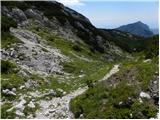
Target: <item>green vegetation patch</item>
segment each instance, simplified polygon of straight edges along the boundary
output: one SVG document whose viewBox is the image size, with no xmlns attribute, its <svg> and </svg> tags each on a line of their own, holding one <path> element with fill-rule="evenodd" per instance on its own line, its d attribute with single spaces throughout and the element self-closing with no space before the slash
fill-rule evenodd
<svg viewBox="0 0 160 120">
<path fill-rule="evenodd" d="M 89 81 L 90 82 L 92 83 L 97 81 L 101 79 L 108 73 L 112 66 L 112 64 L 111 63 L 107 63 L 100 61 L 94 62 L 90 62 L 79 60 L 74 60 L 76 61 L 68 62 L 63 63 L 64 71 L 71 74 L 75 76 L 79 76 L 83 75 L 83 77 L 79 77 L 72 80 L 72 83 L 74 80 L 75 84 L 77 84 L 79 83 L 87 85 Z"/>
<path fill-rule="evenodd" d="M 13 35 L 10 34 L 9 29 L 11 27 L 17 27 L 17 24 L 13 19 L 6 16 L 3 16 L 2 14 L 1 19 L 1 48 L 5 48 L 10 46 L 12 44 L 16 43 L 20 43 L 21 41 L 13 36 Z"/>
<path fill-rule="evenodd" d="M 140 91 L 147 91 L 149 87 L 149 84 L 153 77 L 156 71 L 158 71 L 158 60 L 159 59 L 155 58 L 148 62 L 144 62 L 143 60 L 133 61 L 125 61 L 125 62 L 121 64 L 120 70 L 121 71 L 116 74 L 112 76 L 107 80 L 99 83 L 95 83 L 94 85 L 90 86 L 88 90 L 83 94 L 71 100 L 70 105 L 71 109 L 74 114 L 76 118 L 86 118 L 91 119 L 89 118 L 95 119 L 93 118 L 102 119 L 129 119 L 133 118 L 138 119 L 142 118 L 146 119 L 150 118 L 155 117 L 158 111 L 157 107 L 152 100 L 143 99 L 143 103 L 142 104 L 139 100 L 139 95 Z"/>
<path fill-rule="evenodd" d="M 153 61 L 148 62 L 144 62 L 137 65 L 138 71 L 137 77 L 138 81 L 142 83 L 142 86 L 141 87 L 145 90 L 147 90 L 149 86 L 150 81 L 152 80 L 155 74 L 155 73 L 159 71 L 158 62 L 158 57 L 155 58 L 151 60 Z"/>
<path fill-rule="evenodd" d="M 14 88 L 18 89 L 20 86 L 21 85 L 24 83 L 24 78 L 18 75 L 17 74 L 19 70 L 19 69 L 14 62 L 8 61 L 9 60 L 4 61 L 6 60 L 1 60 L 1 74 L 2 72 L 1 77 L 1 90 L 3 90 L 7 89 L 12 90 L 12 88 Z M 6 99 L 13 100 L 17 98 L 17 96 L 16 96 L 5 94 L 2 92 L 2 99 Z"/>
<path fill-rule="evenodd" d="M 1 35 L 1 48 L 7 48 L 11 46 L 12 44 L 17 43 L 23 43 L 18 39 L 16 38 L 8 32 L 3 32 L 2 30 Z"/>
<path fill-rule="evenodd" d="M 102 119 L 113 118 L 124 118 L 124 116 L 127 117 L 126 113 L 127 114 L 129 115 L 129 107 L 131 107 L 130 102 L 128 99 L 130 97 L 134 98 L 137 94 L 135 90 L 134 91 L 134 86 L 128 86 L 124 84 L 121 84 L 119 85 L 115 88 L 109 87 L 105 87 L 108 85 L 103 84 L 99 83 L 101 84 L 98 84 L 92 88 L 91 88 L 84 94 L 74 99 L 72 99 L 71 104 L 70 102 L 72 112 L 73 112 L 76 118 L 79 118 L 82 113 L 83 115 L 83 117 L 86 118 L 98 118 Z M 118 104 L 121 102 L 123 102 L 122 101 L 125 103 L 122 107 Z M 128 104 L 126 103 L 128 102 Z"/>
<path fill-rule="evenodd" d="M 16 64 L 11 62 L 7 60 L 5 61 L 6 60 L 1 60 L 1 73 L 4 74 L 15 73 L 19 70 L 17 69 L 15 68 L 17 68 Z"/>
<path fill-rule="evenodd" d="M 16 117 L 15 110 L 14 108 L 12 111 L 8 112 L 9 111 L 6 111 L 12 107 L 12 103 L 6 103 L 2 105 L 1 108 L 1 119 L 12 119 Z"/>
<path fill-rule="evenodd" d="M 145 48 L 146 46 L 146 48 L 144 52 L 146 56 L 146 58 L 153 58 L 159 55 L 159 35 L 154 35 L 156 36 L 151 37 L 146 40 Z"/>
<path fill-rule="evenodd" d="M 108 85 L 100 84 L 99 84 L 94 87 L 89 89 L 85 94 L 81 95 L 74 99 L 72 99 L 70 104 L 72 112 L 73 112 L 76 118 L 80 118 L 95 119 L 95 118 L 100 119 L 120 119 L 143 118 L 148 118 L 155 117 L 158 111 L 156 107 L 153 103 L 149 101 L 145 101 L 144 103 L 140 103 L 138 100 L 138 93 L 136 90 L 136 86 L 129 86 L 124 83 L 122 85 L 122 83 L 118 85 L 114 88 L 109 87 L 105 87 Z"/>
<path fill-rule="evenodd" d="M 29 107 L 28 105 L 30 101 L 28 101 L 25 103 L 25 107 L 23 111 L 23 114 L 24 112 L 25 116 L 29 116 L 31 114 L 34 116 L 32 117 L 36 117 L 35 114 L 38 109 L 39 109 L 39 105 L 36 103 L 34 103 L 35 107 L 33 108 Z"/>
<path fill-rule="evenodd" d="M 9 32 L 9 28 L 12 27 L 17 27 L 17 24 L 13 19 L 6 16 L 3 16 L 2 14 L 1 18 L 1 22 L 2 24 L 1 25 L 2 31 L 7 32 Z"/>
</svg>

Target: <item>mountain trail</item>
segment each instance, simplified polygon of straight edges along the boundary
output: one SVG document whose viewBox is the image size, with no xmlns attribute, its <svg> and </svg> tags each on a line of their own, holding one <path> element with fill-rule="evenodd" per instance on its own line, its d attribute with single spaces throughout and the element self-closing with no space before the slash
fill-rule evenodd
<svg viewBox="0 0 160 120">
<path fill-rule="evenodd" d="M 87 90 L 88 90 L 88 87 L 86 86 L 82 88 L 80 88 L 66 95 L 61 98 L 54 98 L 51 100 L 45 101 L 47 100 L 41 100 L 39 101 L 40 109 L 40 110 L 36 112 L 36 117 L 34 118 L 39 119 L 68 119 L 66 118 L 70 119 L 74 118 L 74 116 L 72 112 L 70 111 L 69 106 L 70 100 L 82 94 Z M 104 78 L 98 81 L 100 81 L 105 80 L 112 76 L 114 74 L 118 72 L 119 70 L 119 65 L 114 65 L 112 69 L 111 69 L 109 73 L 108 73 L 103 77 Z"/>
</svg>

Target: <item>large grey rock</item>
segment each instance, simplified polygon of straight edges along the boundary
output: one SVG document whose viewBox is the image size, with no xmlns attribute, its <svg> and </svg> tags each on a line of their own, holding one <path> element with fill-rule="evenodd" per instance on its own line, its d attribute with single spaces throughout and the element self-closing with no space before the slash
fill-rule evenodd
<svg viewBox="0 0 160 120">
<path fill-rule="evenodd" d="M 57 93 L 53 90 L 51 89 L 49 92 L 44 94 L 44 98 L 46 96 L 56 96 Z"/>
<path fill-rule="evenodd" d="M 80 22 L 76 21 L 73 23 L 78 27 L 84 30 L 85 28 L 84 27 Z"/>
<path fill-rule="evenodd" d="M 33 102 L 31 100 L 28 105 L 28 107 L 33 108 L 35 108 L 35 106 Z"/>
<path fill-rule="evenodd" d="M 41 21 L 43 19 L 41 14 L 38 13 L 41 13 L 37 10 L 31 9 L 27 9 L 25 12 L 26 16 L 29 18 L 33 18 Z"/>
<path fill-rule="evenodd" d="M 141 91 L 139 96 L 142 98 L 145 98 L 150 99 L 151 98 L 149 94 L 145 92 Z"/>
<path fill-rule="evenodd" d="M 32 8 L 28 9 L 25 11 L 25 13 L 28 18 L 32 18 L 38 22 L 41 26 L 45 26 L 53 28 L 58 28 L 56 27 L 59 23 L 57 21 L 58 24 L 53 24 L 53 22 L 51 22 L 48 18 L 43 15 L 43 12 L 41 12 L 36 9 L 30 9 Z"/>
<path fill-rule="evenodd" d="M 23 111 L 25 107 L 24 104 L 27 102 L 21 95 L 20 100 L 20 101 L 13 102 L 13 107 L 12 107 L 6 111 L 8 112 L 13 111 L 15 108 L 15 114 L 19 116 L 23 116 L 24 118 L 25 114 L 24 115 Z"/>
<path fill-rule="evenodd" d="M 10 89 L 4 89 L 6 90 L 2 90 L 2 91 L 4 94 L 16 96 L 16 94 L 14 90 L 12 91 L 8 90 Z"/>
<path fill-rule="evenodd" d="M 12 15 L 14 19 L 15 17 L 15 21 L 16 20 L 19 22 L 27 20 L 27 18 L 23 11 L 21 9 L 17 8 L 13 8 L 12 11 Z"/>
<path fill-rule="evenodd" d="M 11 18 L 12 17 L 7 7 L 5 6 L 1 6 L 1 11 L 2 15 L 5 15 Z"/>
<path fill-rule="evenodd" d="M 37 87 L 38 86 L 38 82 L 35 80 L 29 80 L 25 83 L 25 87 L 28 89 L 29 88 Z"/>
</svg>

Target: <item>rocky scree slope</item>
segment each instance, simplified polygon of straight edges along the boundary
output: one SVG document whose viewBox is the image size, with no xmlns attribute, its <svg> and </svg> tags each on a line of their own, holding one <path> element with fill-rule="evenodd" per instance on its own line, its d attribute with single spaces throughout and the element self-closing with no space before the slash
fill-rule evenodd
<svg viewBox="0 0 160 120">
<path fill-rule="evenodd" d="M 50 74 L 52 73 L 63 74 L 61 65 L 59 65 L 61 61 L 62 62 L 68 59 L 66 56 L 62 55 L 58 49 L 54 49 L 41 43 L 42 44 L 38 43 L 41 38 L 41 37 L 27 30 L 16 29 L 14 28 L 10 28 L 10 31 L 15 37 L 20 39 L 23 43 L 24 44 L 15 45 L 11 46 L 13 47 L 9 49 L 2 49 L 1 51 L 2 55 L 2 59 L 9 60 L 13 60 L 22 67 L 26 68 L 30 71 L 35 71 L 40 74 Z"/>
</svg>

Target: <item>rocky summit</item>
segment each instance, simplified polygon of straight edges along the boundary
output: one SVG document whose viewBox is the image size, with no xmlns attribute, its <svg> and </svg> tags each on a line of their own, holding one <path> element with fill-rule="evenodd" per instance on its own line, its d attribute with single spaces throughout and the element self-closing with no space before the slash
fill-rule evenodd
<svg viewBox="0 0 160 120">
<path fill-rule="evenodd" d="M 158 118 L 159 98 L 159 91 L 158 50 L 159 36 L 146 37 L 134 35 L 135 34 L 115 29 L 109 29 L 97 28 L 92 24 L 88 18 L 56 1 L 1 1 L 1 102 L 1 119 L 71 119 L 76 118 L 81 119 L 85 118 L 88 119 L 92 118 L 93 119 L 143 119 Z M 146 25 L 141 26 L 142 23 L 137 23 L 136 29 L 149 29 Z M 149 32 L 148 36 L 152 35 Z"/>
</svg>

